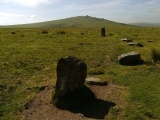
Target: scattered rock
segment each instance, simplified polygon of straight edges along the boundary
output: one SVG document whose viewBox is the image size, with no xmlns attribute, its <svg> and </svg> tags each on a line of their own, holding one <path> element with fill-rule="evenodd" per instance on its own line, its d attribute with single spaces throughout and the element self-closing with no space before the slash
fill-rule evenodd
<svg viewBox="0 0 160 120">
<path fill-rule="evenodd" d="M 140 53 L 135 52 L 131 52 L 129 53 L 120 55 L 119 57 L 118 55 L 118 62 L 123 65 L 136 65 L 141 63 L 142 61 L 140 55 Z"/>
<path fill-rule="evenodd" d="M 147 40 L 147 42 L 155 42 L 152 40 Z"/>
<path fill-rule="evenodd" d="M 48 31 L 44 30 L 40 33 L 43 34 L 48 34 Z"/>
<path fill-rule="evenodd" d="M 86 79 L 86 83 L 90 85 L 94 85 L 107 86 L 108 82 L 107 84 L 107 81 L 100 81 L 100 79 L 99 78 L 89 77 L 87 78 Z"/>
<path fill-rule="evenodd" d="M 111 33 L 109 34 L 107 35 L 109 36 L 113 36 L 113 34 Z"/>
<path fill-rule="evenodd" d="M 16 34 L 16 32 L 11 32 L 11 34 Z"/>
<path fill-rule="evenodd" d="M 59 35 L 60 34 L 61 35 L 66 34 L 65 31 L 58 31 L 57 34 Z"/>
<path fill-rule="evenodd" d="M 81 33 L 81 35 L 84 35 L 84 33 Z"/>
<path fill-rule="evenodd" d="M 77 114 L 82 117 L 83 117 L 85 116 L 81 113 Z"/>
<path fill-rule="evenodd" d="M 141 43 L 137 43 L 131 42 L 133 43 L 129 43 L 126 45 L 133 46 L 144 47 Z"/>
<path fill-rule="evenodd" d="M 125 42 L 132 42 L 132 40 L 128 38 L 122 38 L 121 40 Z"/>
</svg>

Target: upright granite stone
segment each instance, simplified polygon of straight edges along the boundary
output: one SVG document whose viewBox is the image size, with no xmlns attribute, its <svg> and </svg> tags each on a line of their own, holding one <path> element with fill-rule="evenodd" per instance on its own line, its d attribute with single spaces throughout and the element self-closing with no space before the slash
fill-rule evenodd
<svg viewBox="0 0 160 120">
<path fill-rule="evenodd" d="M 87 67 L 85 63 L 81 60 L 77 58 L 72 56 L 69 56 L 65 58 L 61 58 L 58 62 L 57 67 L 57 78 L 55 92 L 56 97 L 64 97 L 68 95 L 78 88 L 83 87 L 84 85 L 85 80 L 87 75 Z"/>
<path fill-rule="evenodd" d="M 101 28 L 101 36 L 106 37 L 105 32 L 106 32 L 105 28 Z"/>
</svg>

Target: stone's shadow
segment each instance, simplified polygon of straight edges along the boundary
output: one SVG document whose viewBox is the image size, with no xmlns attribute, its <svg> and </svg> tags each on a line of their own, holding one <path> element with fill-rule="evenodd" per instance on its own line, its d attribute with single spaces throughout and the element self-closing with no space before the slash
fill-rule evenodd
<svg viewBox="0 0 160 120">
<path fill-rule="evenodd" d="M 57 108 L 70 111 L 70 112 L 82 114 L 82 116 L 84 116 L 88 118 L 100 119 L 104 119 L 104 118 L 108 113 L 112 106 L 113 108 L 116 104 L 112 102 L 106 101 L 96 98 L 95 94 L 86 86 L 84 86 L 82 87 L 75 90 L 75 91 L 68 95 L 64 97 L 59 97 L 53 96 L 53 103 Z"/>
<path fill-rule="evenodd" d="M 122 64 L 120 65 L 129 66 L 133 66 L 144 65 L 145 63 L 145 61 L 141 59 L 135 63 L 130 63 Z"/>
<path fill-rule="evenodd" d="M 105 117 L 108 113 L 112 106 L 113 108 L 116 104 L 112 102 L 106 101 L 99 99 L 95 98 L 95 100 L 88 104 L 86 104 L 86 105 L 79 108 L 69 109 L 69 111 L 75 113 L 79 113 L 83 115 L 81 116 L 84 116 L 88 118 L 99 119 L 104 119 Z"/>
<path fill-rule="evenodd" d="M 55 105 L 58 109 L 67 110 L 74 113 L 80 114 L 85 117 L 87 118 L 100 119 L 104 119 L 104 118 L 108 113 L 110 109 L 116 105 L 115 103 L 96 98 L 95 94 L 86 86 L 85 85 L 82 87 L 78 88 L 73 92 L 66 96 L 62 97 L 57 97 L 55 93 L 53 96 L 52 101 L 53 105 Z"/>
</svg>

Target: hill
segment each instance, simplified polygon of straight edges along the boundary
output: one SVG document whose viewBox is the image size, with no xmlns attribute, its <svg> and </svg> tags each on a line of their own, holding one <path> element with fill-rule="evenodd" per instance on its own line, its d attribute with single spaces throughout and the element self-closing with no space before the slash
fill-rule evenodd
<svg viewBox="0 0 160 120">
<path fill-rule="evenodd" d="M 97 27 L 95 28 L 100 27 L 127 27 L 132 25 L 122 24 L 124 23 L 119 23 L 107 20 L 102 18 L 98 18 L 89 16 L 76 16 L 78 17 L 73 17 L 64 19 L 49 21 L 36 23 L 26 24 L 16 25 L 0 26 L 0 28 L 49 28 L 70 27 L 78 28 L 80 27 L 84 28 L 82 27 Z"/>
<path fill-rule="evenodd" d="M 131 23 L 131 25 L 143 27 L 160 27 L 160 23 Z"/>
</svg>

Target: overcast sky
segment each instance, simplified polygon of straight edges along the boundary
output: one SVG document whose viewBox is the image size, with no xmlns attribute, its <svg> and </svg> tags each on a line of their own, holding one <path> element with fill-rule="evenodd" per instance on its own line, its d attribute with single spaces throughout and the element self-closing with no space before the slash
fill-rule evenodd
<svg viewBox="0 0 160 120">
<path fill-rule="evenodd" d="M 87 15 L 100 18 L 103 18 L 117 22 L 125 23 L 144 22 L 150 22 L 154 23 L 155 22 L 159 22 L 160 24 L 160 0 L 0 0 L 0 25 L 21 24 L 28 23 L 32 23 L 44 21 L 61 19 L 70 17 L 79 16 L 83 16 Z"/>
</svg>

